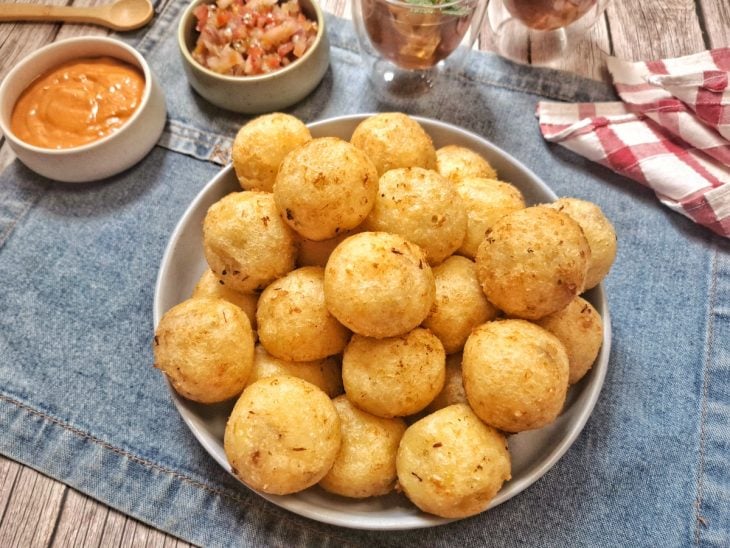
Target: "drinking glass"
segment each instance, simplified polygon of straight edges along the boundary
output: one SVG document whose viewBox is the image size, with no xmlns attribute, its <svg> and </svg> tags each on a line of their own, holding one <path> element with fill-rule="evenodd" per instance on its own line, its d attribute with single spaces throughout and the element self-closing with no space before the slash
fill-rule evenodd
<svg viewBox="0 0 730 548">
<path fill-rule="evenodd" d="M 488 22 L 497 51 L 507 57 L 518 58 L 513 52 L 520 49 L 515 44 L 520 39 L 527 39 L 530 44 L 539 46 L 542 60 L 547 61 L 563 56 L 578 44 L 604 11 L 610 0 L 490 0 L 488 10 Z"/>
<path fill-rule="evenodd" d="M 468 53 L 477 37 L 485 12 L 486 0 L 421 0 L 352 0 L 352 14 L 362 56 L 371 81 L 380 96 L 392 100 L 411 98 L 429 92 L 443 73 L 462 70 Z"/>
</svg>

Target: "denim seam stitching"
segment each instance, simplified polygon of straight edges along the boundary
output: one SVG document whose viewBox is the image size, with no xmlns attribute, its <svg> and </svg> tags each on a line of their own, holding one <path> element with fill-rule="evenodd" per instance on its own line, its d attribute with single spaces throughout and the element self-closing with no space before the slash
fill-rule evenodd
<svg viewBox="0 0 730 548">
<path fill-rule="evenodd" d="M 711 355 L 714 342 L 714 316 L 717 303 L 717 247 L 713 245 L 712 271 L 711 294 L 708 318 L 708 332 L 703 369 L 703 384 L 701 398 L 699 459 L 696 484 L 697 494 L 695 501 L 694 544 L 699 547 L 701 539 L 701 527 L 707 523 L 701 514 L 702 505 L 706 431 L 707 401 L 709 386 L 708 381 Z"/>
<path fill-rule="evenodd" d="M 197 135 L 207 136 L 208 138 L 213 137 L 208 143 L 204 143 L 204 146 L 210 146 L 215 147 L 221 144 L 215 141 L 225 140 L 230 142 L 234 139 L 221 133 L 212 132 L 200 129 L 194 126 L 186 125 L 178 121 L 172 121 L 168 128 L 170 128 L 166 133 L 171 136 L 194 144 L 200 144 L 199 140 L 194 136 L 190 136 L 176 132 L 172 124 L 174 124 L 180 128 L 189 130 L 193 129 Z"/>
<path fill-rule="evenodd" d="M 0 399 L 38 417 L 64 429 L 77 436 L 90 441 L 114 453 L 153 470 L 167 474 L 194 487 L 205 490 L 213 494 L 221 496 L 250 507 L 252 503 L 220 488 L 213 487 L 161 465 L 155 463 L 126 451 L 69 424 L 59 419 L 0 393 Z M 284 513 L 273 512 L 265 506 L 260 507 L 263 512 L 276 515 L 295 526 L 304 528 L 312 532 L 341 541 L 345 545 L 352 546 L 347 540 L 332 534 L 295 522 L 287 517 Z"/>
</svg>

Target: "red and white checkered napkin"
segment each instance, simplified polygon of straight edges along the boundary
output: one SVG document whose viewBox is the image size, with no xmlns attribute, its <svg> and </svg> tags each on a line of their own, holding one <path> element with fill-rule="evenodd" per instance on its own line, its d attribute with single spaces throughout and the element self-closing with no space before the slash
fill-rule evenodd
<svg viewBox="0 0 730 548">
<path fill-rule="evenodd" d="M 653 189 L 660 201 L 672 209 L 723 236 L 730 236 L 730 48 L 722 48 L 680 58 L 649 62 L 629 62 L 610 57 L 608 64 L 617 91 L 623 102 L 570 104 L 564 103 L 540 102 L 538 109 L 540 127 L 544 137 Z"/>
</svg>

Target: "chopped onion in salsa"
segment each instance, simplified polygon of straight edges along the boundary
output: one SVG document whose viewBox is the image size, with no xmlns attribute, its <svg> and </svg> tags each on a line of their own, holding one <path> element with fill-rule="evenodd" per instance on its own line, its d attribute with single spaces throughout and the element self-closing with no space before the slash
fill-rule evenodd
<svg viewBox="0 0 730 548">
<path fill-rule="evenodd" d="M 217 0 L 216 4 L 201 4 L 194 13 L 198 20 L 196 29 L 200 34 L 192 54 L 194 59 L 206 68 L 221 74 L 239 76 L 266 74 L 286 66 L 302 56 L 314 43 L 317 33 L 317 23 L 307 18 L 301 11 L 298 0 L 291 0 L 279 3 L 275 0 Z"/>
</svg>

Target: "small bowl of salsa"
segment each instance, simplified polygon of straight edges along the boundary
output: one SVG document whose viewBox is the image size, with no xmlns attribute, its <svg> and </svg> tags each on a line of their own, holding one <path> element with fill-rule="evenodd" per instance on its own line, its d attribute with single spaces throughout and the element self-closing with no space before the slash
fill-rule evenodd
<svg viewBox="0 0 730 548">
<path fill-rule="evenodd" d="M 327 38 L 323 13 L 314 0 L 194 0 L 183 13 L 178 28 L 178 39 L 184 71 L 193 89 L 208 101 L 222 108 L 237 112 L 253 114 L 283 109 L 297 102 L 313 91 L 323 77 L 329 65 L 329 43 Z"/>
<path fill-rule="evenodd" d="M 104 37 L 80 37 L 57 42 L 40 49 L 23 59 L 7 76 L 0 87 L 0 127 L 15 154 L 30 169 L 48 178 L 65 182 L 84 182 L 106 178 L 125 170 L 140 161 L 153 147 L 162 133 L 166 117 L 164 95 L 144 58 L 134 49 L 120 41 Z"/>
</svg>

